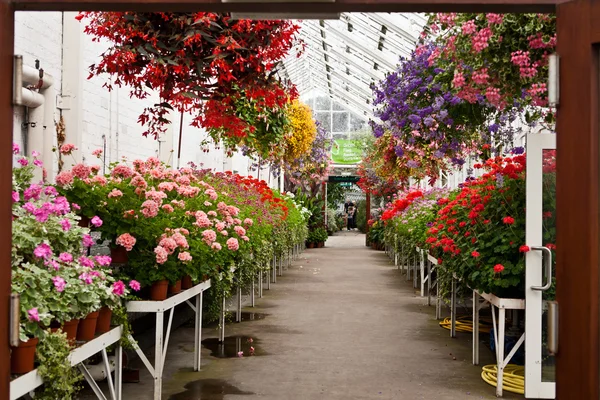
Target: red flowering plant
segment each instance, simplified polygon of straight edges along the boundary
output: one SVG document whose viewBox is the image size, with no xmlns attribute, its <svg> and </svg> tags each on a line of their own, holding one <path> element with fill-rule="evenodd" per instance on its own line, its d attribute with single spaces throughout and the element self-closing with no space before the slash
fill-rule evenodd
<svg viewBox="0 0 600 400">
<path fill-rule="evenodd" d="M 427 243 L 430 247 L 430 251 L 441 259 L 445 269 L 461 278 L 470 288 L 504 297 L 522 297 L 524 292 L 524 273 L 525 263 L 523 253 L 529 250 L 525 245 L 525 155 L 513 157 L 496 157 L 474 167 L 487 170 L 481 177 L 467 181 L 460 189 L 447 198 L 443 198 L 438 201 L 440 209 L 428 232 Z M 554 249 L 555 231 L 554 226 L 555 198 L 555 157 L 549 152 L 545 160 L 544 189 L 544 243 Z M 553 296 L 553 290 L 546 295 Z"/>
<path fill-rule="evenodd" d="M 129 85 L 133 97 L 143 99 L 150 96 L 150 91 L 157 91 L 161 103 L 145 109 L 138 121 L 147 127 L 146 135 L 151 134 L 156 137 L 166 130 L 169 110 L 194 111 L 193 126 L 215 129 L 212 134 L 217 137 L 244 137 L 254 133 L 255 120 L 248 120 L 241 110 L 244 98 L 250 100 L 258 111 L 282 106 L 297 95 L 294 88 L 287 90 L 275 77 L 276 68 L 294 46 L 299 26 L 289 21 L 274 20 L 269 21 L 233 20 L 230 15 L 203 12 L 189 13 L 85 12 L 76 17 L 87 22 L 84 31 L 96 41 L 107 40 L 112 46 L 101 55 L 100 62 L 90 67 L 90 77 L 107 74 L 114 77 L 113 85 Z"/>
</svg>

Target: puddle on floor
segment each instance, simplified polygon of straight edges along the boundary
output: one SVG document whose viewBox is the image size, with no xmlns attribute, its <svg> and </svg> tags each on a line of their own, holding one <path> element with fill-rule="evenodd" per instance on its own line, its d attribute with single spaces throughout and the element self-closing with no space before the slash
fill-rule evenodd
<svg viewBox="0 0 600 400">
<path fill-rule="evenodd" d="M 242 321 L 247 321 L 260 320 L 265 319 L 265 317 L 269 315 L 264 313 L 246 312 L 242 312 L 242 316 L 241 317 Z"/>
<path fill-rule="evenodd" d="M 211 338 L 202 340 L 202 345 L 211 351 L 211 356 L 218 358 L 240 358 L 252 356 L 259 356 L 267 354 L 257 345 L 258 339 L 247 336 L 230 336 L 225 338 L 224 342 L 222 344 L 218 338 Z"/>
<path fill-rule="evenodd" d="M 243 391 L 224 380 L 214 379 L 203 379 L 187 383 L 184 387 L 186 390 L 169 397 L 169 400 L 224 400 L 226 395 L 252 395 L 255 393 Z"/>
</svg>

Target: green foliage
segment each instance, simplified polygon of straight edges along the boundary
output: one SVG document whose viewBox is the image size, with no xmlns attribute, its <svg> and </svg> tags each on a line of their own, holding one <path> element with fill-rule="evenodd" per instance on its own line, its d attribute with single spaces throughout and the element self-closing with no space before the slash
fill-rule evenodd
<svg viewBox="0 0 600 400">
<path fill-rule="evenodd" d="M 355 216 L 356 222 L 356 227 L 358 228 L 360 232 L 365 233 L 366 233 L 367 223 L 366 200 L 361 200 L 357 202 L 356 203 L 356 212 Z"/>
<path fill-rule="evenodd" d="M 328 234 L 325 228 L 319 227 L 309 232 L 307 239 L 308 244 L 309 243 L 319 243 L 324 242 L 328 239 Z"/>
<path fill-rule="evenodd" d="M 77 369 L 72 367 L 68 359 L 71 349 L 65 333 L 59 332 L 50 332 L 48 329 L 41 337 L 36 350 L 37 359 L 40 364 L 38 368 L 38 372 L 40 376 L 45 382 L 40 391 L 36 391 L 35 399 L 49 400 L 70 399 L 74 398 L 80 387 L 78 384 L 82 378 Z"/>
</svg>

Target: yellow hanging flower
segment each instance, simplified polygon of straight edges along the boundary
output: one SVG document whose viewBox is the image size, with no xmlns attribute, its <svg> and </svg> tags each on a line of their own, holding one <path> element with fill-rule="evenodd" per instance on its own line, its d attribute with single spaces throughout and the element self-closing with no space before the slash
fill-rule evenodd
<svg viewBox="0 0 600 400">
<path fill-rule="evenodd" d="M 286 143 L 285 160 L 289 162 L 294 160 L 307 153 L 311 150 L 311 146 L 314 141 L 316 136 L 317 128 L 312 116 L 312 111 L 309 106 L 298 101 L 294 100 L 287 110 L 291 128 L 290 132 L 286 137 Z"/>
</svg>

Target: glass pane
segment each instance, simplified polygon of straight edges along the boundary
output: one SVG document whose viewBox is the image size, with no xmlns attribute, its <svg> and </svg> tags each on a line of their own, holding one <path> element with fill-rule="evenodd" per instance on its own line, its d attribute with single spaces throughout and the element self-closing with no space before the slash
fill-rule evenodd
<svg viewBox="0 0 600 400">
<path fill-rule="evenodd" d="M 330 113 L 328 112 L 316 112 L 315 115 L 315 119 L 319 122 L 320 122 L 322 126 L 327 132 L 331 132 L 331 122 Z"/>
<path fill-rule="evenodd" d="M 553 254 L 553 264 L 556 260 L 555 249 L 555 241 L 556 227 L 555 223 L 556 195 L 556 150 L 543 150 L 543 194 L 542 198 L 543 204 L 543 223 L 542 227 L 543 231 L 544 246 L 550 248 Z M 543 311 L 542 318 L 542 382 L 555 382 L 555 357 L 549 354 L 547 347 L 547 305 L 546 301 L 555 299 L 554 265 L 552 275 L 553 283 L 551 288 L 544 293 Z M 544 276 L 544 283 L 549 278 Z"/>
<path fill-rule="evenodd" d="M 316 99 L 315 105 L 315 109 L 318 110 L 330 110 L 330 99 L 329 97 L 321 96 Z"/>
<path fill-rule="evenodd" d="M 332 114 L 333 120 L 333 132 L 347 132 L 348 130 L 348 113 L 344 112 L 337 112 Z"/>
</svg>

